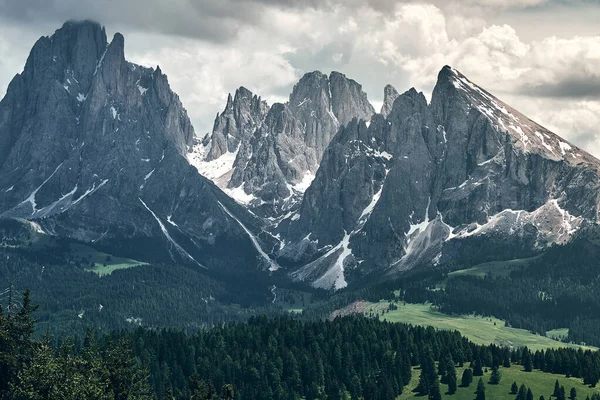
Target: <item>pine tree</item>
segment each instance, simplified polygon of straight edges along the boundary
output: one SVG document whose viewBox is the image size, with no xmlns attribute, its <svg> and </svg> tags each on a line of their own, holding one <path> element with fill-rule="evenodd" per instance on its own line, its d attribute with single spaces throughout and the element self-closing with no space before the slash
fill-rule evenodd
<svg viewBox="0 0 600 400">
<path fill-rule="evenodd" d="M 395 359 L 396 364 L 395 368 L 398 368 L 399 377 L 402 382 L 403 386 L 405 386 L 410 382 L 412 375 L 412 367 L 410 361 L 410 355 L 405 352 L 400 353 L 399 351 L 396 355 L 396 361 Z"/>
<path fill-rule="evenodd" d="M 117 344 L 113 344 L 108 350 L 105 355 L 106 363 L 111 386 L 115 400 L 151 399 L 148 381 L 148 374 L 146 370 L 139 368 L 131 350 L 128 340 L 120 340 Z"/>
<path fill-rule="evenodd" d="M 532 360 L 530 352 L 525 348 L 523 354 L 523 364 L 525 372 L 532 372 L 533 368 L 532 364 Z"/>
<path fill-rule="evenodd" d="M 435 367 L 435 361 L 434 361 L 431 349 L 427 349 L 424 354 L 422 358 L 421 367 L 421 374 L 419 378 L 419 382 L 417 390 L 421 395 L 428 395 L 434 382 L 438 380 L 438 376 Z"/>
<path fill-rule="evenodd" d="M 42 342 L 36 352 L 36 357 L 33 358 L 27 366 L 20 371 L 17 384 L 11 383 L 11 391 L 15 400 L 39 400 L 52 398 L 53 392 L 58 366 L 54 358 L 53 350 L 48 342 Z"/>
<path fill-rule="evenodd" d="M 553 396 L 555 397 L 559 397 L 560 393 L 560 385 L 558 379 L 555 382 Z"/>
<path fill-rule="evenodd" d="M 474 400 L 485 400 L 485 385 L 482 378 L 480 378 L 477 385 L 476 394 L 476 399 Z"/>
<path fill-rule="evenodd" d="M 436 377 L 431 386 L 428 398 L 428 400 L 442 400 L 442 398 L 440 388 L 440 384 L 437 378 L 438 377 Z"/>
<path fill-rule="evenodd" d="M 446 376 L 446 380 L 448 385 L 448 393 L 452 395 L 452 394 L 456 393 L 457 387 L 457 378 L 456 369 L 453 361 L 451 360 L 450 360 L 447 366 Z"/>
<path fill-rule="evenodd" d="M 510 394 L 517 394 L 519 389 L 519 388 L 516 382 L 513 382 L 511 385 L 511 389 Z"/>
<path fill-rule="evenodd" d="M 473 380 L 473 374 L 471 369 L 469 368 L 468 368 L 464 370 L 462 375 L 461 384 L 462 387 L 469 387 Z"/>
<path fill-rule="evenodd" d="M 223 386 L 222 391 L 222 396 L 223 400 L 233 400 L 234 398 L 234 390 L 232 385 L 231 384 L 227 384 Z"/>
<path fill-rule="evenodd" d="M 34 342 L 30 340 L 33 334 L 35 321 L 32 313 L 39 307 L 31 304 L 30 292 L 28 288 L 23 295 L 22 306 L 16 313 L 12 312 L 5 312 L 0 306 L 0 394 L 9 390 L 9 385 L 14 384 L 17 380 L 17 373 L 22 370 L 24 366 L 28 365 L 34 356 L 35 346 Z M 12 284 L 9 288 L 9 307 L 13 305 L 12 294 Z"/>
<path fill-rule="evenodd" d="M 559 395 L 557 397 L 558 400 L 566 400 L 566 394 L 564 386 L 561 386 L 560 388 Z"/>
<path fill-rule="evenodd" d="M 493 367 L 489 382 L 489 383 L 493 385 L 497 385 L 500 383 L 501 379 L 501 373 L 498 367 L 496 366 L 494 367 Z"/>
<path fill-rule="evenodd" d="M 475 360 L 473 368 L 473 375 L 476 376 L 483 376 L 483 367 L 482 363 L 481 358 L 477 357 Z"/>
<path fill-rule="evenodd" d="M 441 383 L 446 383 L 445 381 L 445 377 L 447 369 L 447 365 L 449 361 L 449 355 L 444 356 L 440 357 L 440 360 L 438 364 L 438 370 L 437 374 L 442 377 Z"/>
<path fill-rule="evenodd" d="M 525 385 L 523 384 L 522 384 L 519 389 L 516 399 L 517 400 L 526 400 L 527 393 L 527 389 Z"/>
</svg>

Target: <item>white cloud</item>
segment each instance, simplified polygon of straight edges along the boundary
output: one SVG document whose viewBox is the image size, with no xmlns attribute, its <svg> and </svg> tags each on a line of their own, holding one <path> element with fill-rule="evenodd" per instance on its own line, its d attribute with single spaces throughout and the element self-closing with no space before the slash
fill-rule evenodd
<svg viewBox="0 0 600 400">
<path fill-rule="evenodd" d="M 178 0 L 171 14 L 187 14 L 182 27 L 167 26 L 168 18 L 156 29 L 140 28 L 140 21 L 130 25 L 112 11 L 107 14 L 108 31 L 122 30 L 125 35 L 127 57 L 133 61 L 152 66 L 159 64 L 182 99 L 200 135 L 212 127 L 214 115 L 223 109 L 227 94 L 242 85 L 272 102 L 285 101 L 293 85 L 304 72 L 319 69 L 325 72 L 339 70 L 362 84 L 374 104 L 380 104 L 384 85 L 391 82 L 401 92 L 412 86 L 430 93 L 442 65 L 451 64 L 471 79 L 549 128 L 600 155 L 594 140 L 597 129 L 600 94 L 600 36 L 589 36 L 590 29 L 597 32 L 597 23 L 589 23 L 590 6 L 569 8 L 569 18 L 556 20 L 551 0 L 427 0 L 391 2 L 384 0 L 341 0 L 290 2 L 281 3 L 274 0 L 226 0 L 228 8 L 241 4 L 231 16 L 223 15 L 224 7 L 208 1 L 199 8 L 186 9 L 187 0 Z M 3 34 L 9 39 L 0 42 L 0 89 L 4 88 L 13 74 L 22 69 L 28 51 L 40 29 L 37 22 L 34 29 L 30 26 L 3 28 Z M 535 15 L 553 16 L 552 24 L 545 23 L 543 32 L 568 32 L 568 37 L 536 36 Z M 223 21 L 223 32 L 205 37 L 205 29 L 195 31 L 193 27 L 204 22 L 203 15 L 208 15 L 208 27 L 219 30 L 219 21 Z M 574 36 L 572 18 L 580 10 L 582 24 L 580 36 Z M 141 19 L 150 21 L 154 14 L 144 11 Z M 165 35 L 181 30 L 186 37 Z M 561 12 L 576 0 L 561 3 Z M 124 15 L 131 19 L 133 6 Z"/>
<path fill-rule="evenodd" d="M 143 51 L 136 51 L 134 46 L 127 45 L 127 56 L 131 61 L 148 66 L 160 65 L 162 70 L 167 74 L 172 87 L 180 96 L 193 121 L 197 134 L 201 136 L 212 128 L 212 124 L 216 113 L 221 111 L 225 105 L 227 93 L 232 93 L 241 85 L 261 96 L 271 104 L 276 101 L 287 101 L 287 96 L 282 95 L 281 88 L 288 88 L 298 80 L 300 75 L 282 55 L 288 51 L 285 47 L 278 49 L 261 48 L 251 43 L 253 36 L 237 40 L 233 45 L 224 47 L 216 44 L 185 39 L 174 39 L 166 41 L 155 40 L 157 46 Z M 146 35 L 135 35 L 131 36 L 134 42 L 147 39 Z M 252 46 L 253 51 L 245 50 Z"/>
</svg>

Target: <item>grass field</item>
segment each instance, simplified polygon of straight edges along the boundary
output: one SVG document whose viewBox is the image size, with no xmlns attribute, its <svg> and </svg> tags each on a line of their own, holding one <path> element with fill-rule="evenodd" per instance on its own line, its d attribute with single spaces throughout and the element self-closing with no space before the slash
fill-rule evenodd
<svg viewBox="0 0 600 400">
<path fill-rule="evenodd" d="M 558 340 L 560 340 L 564 339 L 568 337 L 568 328 L 559 328 L 561 329 L 557 329 L 551 330 L 546 332 L 546 335 L 551 338 Z"/>
<path fill-rule="evenodd" d="M 94 249 L 88 246 L 72 243 L 70 246 L 72 256 L 84 260 L 88 266 L 84 270 L 96 273 L 101 276 L 108 275 L 114 271 L 120 269 L 124 269 L 139 266 L 146 265 L 146 263 L 131 259 L 112 256 Z M 94 266 L 90 267 L 93 262 Z"/>
<path fill-rule="evenodd" d="M 24 220 L 8 220 L 6 221 L 0 221 L 0 246 L 18 248 L 27 248 L 35 251 L 56 248 L 64 252 L 58 237 L 44 233 L 36 223 Z M 66 254 L 65 255 L 69 262 L 76 261 L 82 265 L 86 271 L 94 272 L 101 276 L 111 274 L 114 270 L 129 268 L 147 264 L 145 263 L 131 259 L 113 256 L 82 244 L 74 243 L 70 243 Z"/>
<path fill-rule="evenodd" d="M 568 396 L 570 390 L 573 386 L 577 391 L 577 399 L 584 400 L 588 394 L 591 398 L 592 393 L 596 393 L 598 389 L 585 386 L 581 378 L 566 378 L 565 376 L 546 373 L 540 371 L 524 372 L 522 367 L 518 365 L 514 365 L 509 368 L 501 368 L 502 377 L 499 385 L 492 385 L 488 384 L 490 372 L 484 374 L 483 380 L 486 385 L 486 399 L 493 400 L 513 400 L 516 396 L 510 393 L 510 387 L 513 381 L 519 385 L 524 384 L 531 389 L 534 395 L 534 399 L 538 399 L 542 395 L 548 400 L 553 392 L 555 381 L 558 379 L 560 385 L 563 385 Z M 447 385 L 443 384 L 440 385 L 443 399 L 462 400 L 473 400 L 475 397 L 475 391 L 479 377 L 474 377 L 473 383 L 467 388 L 459 387 L 457 391 L 454 395 L 447 395 Z M 419 369 L 415 368 L 412 375 L 411 382 L 405 387 L 403 395 L 399 396 L 398 399 L 427 399 L 417 395 L 411 391 L 417 386 L 420 373 Z M 457 368 L 457 376 L 459 385 L 464 368 Z"/>
<path fill-rule="evenodd" d="M 448 279 L 450 279 L 462 276 L 474 276 L 483 278 L 489 275 L 492 276 L 507 276 L 514 270 L 526 267 L 532 262 L 540 258 L 541 254 L 534 257 L 504 261 L 495 261 L 484 263 L 465 269 L 452 272 L 448 274 Z"/>
<path fill-rule="evenodd" d="M 287 312 L 299 314 L 303 312 L 304 308 L 312 304 L 314 300 L 314 295 L 312 293 L 294 288 L 278 287 L 275 290 L 276 297 L 274 304 Z"/>
<path fill-rule="evenodd" d="M 381 312 L 388 309 L 388 302 L 384 301 L 377 303 L 371 303 L 367 310 L 377 312 L 380 318 L 392 322 L 409 323 L 415 325 L 432 326 L 439 329 L 450 330 L 457 330 L 475 343 L 488 345 L 492 343 L 504 346 L 520 347 L 525 346 L 534 350 L 540 350 L 548 348 L 565 347 L 579 347 L 558 341 L 520 329 L 506 327 L 504 321 L 496 318 L 470 315 L 450 315 L 444 314 L 432 308 L 430 304 L 413 304 L 395 303 L 398 309 L 389 311 L 382 315 Z"/>
</svg>

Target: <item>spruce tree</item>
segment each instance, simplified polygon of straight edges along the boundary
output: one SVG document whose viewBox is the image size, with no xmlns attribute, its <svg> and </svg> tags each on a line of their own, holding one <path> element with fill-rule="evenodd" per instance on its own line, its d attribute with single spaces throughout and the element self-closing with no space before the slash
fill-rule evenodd
<svg viewBox="0 0 600 400">
<path fill-rule="evenodd" d="M 511 389 L 510 394 L 517 394 L 519 389 L 519 388 L 516 382 L 513 382 L 511 385 Z"/>
<path fill-rule="evenodd" d="M 456 393 L 457 387 L 457 378 L 456 369 L 453 361 L 451 360 L 450 360 L 447 366 L 446 378 L 446 382 L 448 385 L 448 393 L 452 395 L 452 394 Z"/>
<path fill-rule="evenodd" d="M 232 385 L 231 384 L 227 384 L 223 386 L 222 390 L 222 394 L 223 400 L 233 400 L 234 398 L 234 390 Z"/>
<path fill-rule="evenodd" d="M 560 385 L 558 379 L 555 382 L 553 396 L 555 397 L 559 397 L 560 393 Z"/>
<path fill-rule="evenodd" d="M 477 357 L 475 360 L 473 368 L 473 375 L 476 376 L 483 376 L 483 367 L 482 363 L 481 358 Z"/>
<path fill-rule="evenodd" d="M 437 374 L 441 376 L 442 378 L 441 382 L 446 384 L 445 379 L 445 377 L 447 369 L 447 365 L 449 361 L 449 355 L 444 356 L 440 357 L 440 360 L 438 364 L 438 370 Z"/>
<path fill-rule="evenodd" d="M 482 378 L 480 378 L 477 385 L 476 394 L 476 399 L 474 400 L 485 400 L 485 385 Z"/>
<path fill-rule="evenodd" d="M 497 385 L 500 383 L 501 379 L 501 373 L 498 367 L 496 366 L 494 367 L 493 367 L 489 382 L 489 383 L 493 385 Z"/>
<path fill-rule="evenodd" d="M 473 374 L 471 369 L 469 368 L 468 368 L 464 370 L 462 375 L 461 384 L 462 387 L 469 387 L 473 380 Z"/>
<path fill-rule="evenodd" d="M 527 393 L 527 389 L 525 385 L 523 384 L 522 384 L 519 389 L 516 399 L 517 400 L 526 400 Z"/>
<path fill-rule="evenodd" d="M 530 388 L 528 388 L 526 398 L 526 400 L 534 400 L 534 397 L 532 392 Z"/>
<path fill-rule="evenodd" d="M 421 395 L 428 395 L 434 382 L 438 380 L 438 377 L 435 366 L 435 363 L 431 349 L 427 349 L 423 355 L 421 365 L 421 374 L 419 378 L 419 382 L 417 390 Z"/>
<path fill-rule="evenodd" d="M 570 391 L 570 399 L 572 400 L 576 400 L 577 396 L 577 392 L 575 388 L 573 386 Z"/>
<path fill-rule="evenodd" d="M 561 386 L 560 388 L 559 395 L 557 397 L 558 400 L 566 400 L 566 392 L 564 386 Z"/>
<path fill-rule="evenodd" d="M 526 350 L 526 347 L 523 353 L 523 365 L 525 372 L 532 372 L 533 368 L 532 364 L 532 360 L 530 352 Z"/>
<path fill-rule="evenodd" d="M 440 384 L 436 376 L 436 379 L 432 382 L 428 398 L 428 400 L 442 400 L 441 392 L 440 388 Z"/>
</svg>

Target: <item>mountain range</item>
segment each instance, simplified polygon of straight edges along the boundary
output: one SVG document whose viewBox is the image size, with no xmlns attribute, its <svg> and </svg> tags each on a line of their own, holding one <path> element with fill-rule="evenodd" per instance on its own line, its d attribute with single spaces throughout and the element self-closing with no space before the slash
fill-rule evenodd
<svg viewBox="0 0 600 400">
<path fill-rule="evenodd" d="M 126 61 L 123 35 L 116 33 L 109 43 L 104 28 L 92 21 L 67 22 L 50 37 L 41 37 L 33 47 L 22 72 L 13 78 L 0 105 L 0 217 L 22 220 L 43 234 L 76 240 L 109 252 L 148 261 L 172 261 L 226 274 L 241 280 L 250 272 L 262 271 L 330 290 L 363 285 L 411 270 L 464 260 L 475 262 L 530 256 L 551 245 L 568 242 L 582 227 L 599 222 L 600 161 L 513 109 L 451 67 L 442 67 L 430 100 L 413 88 L 401 94 L 392 85 L 385 86 L 383 107 L 377 114 L 359 83 L 336 71 L 328 75 L 317 71 L 305 74 L 294 87 L 287 102 L 269 105 L 259 96 L 242 87 L 228 97 L 224 110 L 216 116 L 212 132 L 202 137 L 197 136 L 184 108 L 161 69 L 140 66 Z"/>
</svg>

